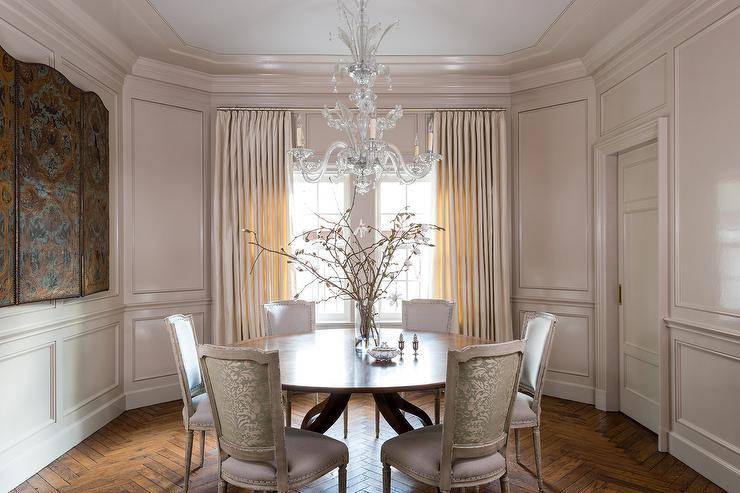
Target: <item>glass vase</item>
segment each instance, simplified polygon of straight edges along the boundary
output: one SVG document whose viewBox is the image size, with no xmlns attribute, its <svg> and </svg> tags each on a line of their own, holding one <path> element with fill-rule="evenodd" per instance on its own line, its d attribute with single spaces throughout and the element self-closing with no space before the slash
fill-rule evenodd
<svg viewBox="0 0 740 493">
<path fill-rule="evenodd" d="M 373 307 L 374 303 L 367 303 L 363 304 L 358 301 L 355 306 L 355 346 L 363 346 L 366 350 L 372 342 L 374 346 L 380 345 L 379 334 L 375 320 L 375 315 Z"/>
</svg>

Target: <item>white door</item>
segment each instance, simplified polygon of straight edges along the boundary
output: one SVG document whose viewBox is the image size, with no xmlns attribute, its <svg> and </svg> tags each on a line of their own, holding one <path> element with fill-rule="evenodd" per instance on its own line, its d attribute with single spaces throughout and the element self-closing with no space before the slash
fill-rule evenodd
<svg viewBox="0 0 740 493">
<path fill-rule="evenodd" d="M 659 429 L 659 364 L 658 343 L 660 326 L 658 296 L 658 181 L 657 144 L 651 144 L 619 155 L 618 191 L 619 237 L 619 276 L 621 288 L 620 325 L 620 407 L 622 412 L 657 433 Z"/>
</svg>

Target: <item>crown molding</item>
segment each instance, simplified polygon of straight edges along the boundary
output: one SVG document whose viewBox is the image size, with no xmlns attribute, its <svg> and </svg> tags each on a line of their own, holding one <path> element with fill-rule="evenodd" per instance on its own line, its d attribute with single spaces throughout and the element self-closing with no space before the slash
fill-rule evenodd
<svg viewBox="0 0 740 493">
<path fill-rule="evenodd" d="M 511 92 L 515 93 L 560 83 L 589 76 L 589 74 L 582 60 L 577 58 L 571 60 L 511 75 L 510 77 L 511 85 Z"/>
<path fill-rule="evenodd" d="M 731 10 L 738 7 L 737 0 L 695 0 L 686 5 L 685 1 L 681 3 L 682 10 L 672 11 L 670 17 L 660 22 L 658 26 L 652 26 L 649 31 L 634 39 L 628 46 L 609 58 L 595 70 L 591 71 L 598 87 L 608 87 L 620 81 L 631 72 L 653 59 L 671 50 L 674 38 L 683 34 L 687 36 L 695 30 L 695 26 L 717 16 L 716 11 Z"/>
<path fill-rule="evenodd" d="M 582 59 L 588 73 L 593 74 L 620 54 L 624 50 L 646 35 L 654 32 L 654 28 L 659 25 L 662 30 L 666 24 L 660 25 L 669 15 L 687 3 L 687 0 L 652 0 L 645 5 L 586 52 Z"/>
<path fill-rule="evenodd" d="M 109 33 L 76 4 L 69 0 L 47 0 L 41 3 L 22 2 L 10 2 L 5 0 L 0 3 L 4 9 L 12 10 L 26 18 L 30 22 L 46 32 L 63 39 L 71 49 L 115 78 L 122 80 L 129 71 L 136 58 L 136 54 L 115 36 Z"/>
<path fill-rule="evenodd" d="M 297 71 L 295 73 L 227 75 L 214 75 L 140 56 L 132 66 L 132 74 L 137 77 L 163 82 L 214 94 L 327 94 L 331 92 L 327 72 L 319 75 Z M 430 75 L 423 73 L 414 74 L 410 72 L 393 78 L 393 93 L 402 94 L 493 94 L 508 95 L 513 93 L 581 78 L 587 75 L 585 67 L 579 58 L 564 62 L 508 76 L 495 75 L 445 74 Z M 386 89 L 378 88 L 378 93 L 389 93 Z"/>
</svg>

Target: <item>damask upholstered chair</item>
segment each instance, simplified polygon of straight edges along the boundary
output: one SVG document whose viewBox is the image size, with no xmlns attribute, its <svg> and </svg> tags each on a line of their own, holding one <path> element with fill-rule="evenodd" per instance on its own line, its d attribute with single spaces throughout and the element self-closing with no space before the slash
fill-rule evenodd
<svg viewBox="0 0 740 493">
<path fill-rule="evenodd" d="M 459 351 L 453 350 L 448 351 L 445 409 L 445 423 L 416 429 L 387 440 L 381 447 L 381 460 L 383 464 L 383 493 L 391 493 L 391 466 L 426 484 L 438 487 L 441 492 L 448 492 L 453 488 L 461 488 L 481 485 L 500 479 L 502 493 L 508 492 L 506 449 L 511 416 L 516 396 L 525 345 L 521 340 L 497 344 L 470 346 Z"/>
<path fill-rule="evenodd" d="M 194 432 L 198 431 L 200 435 L 200 467 L 204 465 L 206 431 L 214 428 L 212 412 L 200 370 L 197 351 L 197 339 L 192 315 L 177 314 L 165 318 L 165 324 L 170 335 L 180 384 L 183 403 L 183 418 L 186 434 L 185 466 L 183 491 L 188 492 Z"/>
<path fill-rule="evenodd" d="M 407 331 L 426 331 L 446 333 L 455 332 L 456 318 L 456 302 L 439 299 L 413 299 L 402 301 L 402 330 Z M 442 389 L 434 389 L 434 413 L 435 425 L 440 423 L 440 401 Z M 376 406 L 375 413 L 375 426 L 376 438 L 379 437 L 380 414 Z"/>
<path fill-rule="evenodd" d="M 551 314 L 538 312 L 530 312 L 525 315 L 521 336 L 526 343 L 520 383 L 512 419 L 511 427 L 515 432 L 516 456 L 518 463 L 520 459 L 520 429 L 525 428 L 532 428 L 535 454 L 535 461 L 539 491 L 545 491 L 541 473 L 540 406 L 544 380 L 551 350 L 557 317 Z"/>
<path fill-rule="evenodd" d="M 210 397 L 219 447 L 218 474 L 218 493 L 226 493 L 227 483 L 252 490 L 276 490 L 281 493 L 296 490 L 338 468 L 339 472 L 339 493 L 346 493 L 348 450 L 344 443 L 321 434 L 284 426 L 281 399 L 279 356 L 277 351 L 263 351 L 259 349 L 202 345 L 198 350 L 207 390 Z"/>
</svg>

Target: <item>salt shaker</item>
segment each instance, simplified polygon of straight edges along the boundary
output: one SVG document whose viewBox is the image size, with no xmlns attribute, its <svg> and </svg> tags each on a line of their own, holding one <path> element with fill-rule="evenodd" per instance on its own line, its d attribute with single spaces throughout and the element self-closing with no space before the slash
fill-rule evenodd
<svg viewBox="0 0 740 493">
<path fill-rule="evenodd" d="M 399 335 L 398 344 L 399 351 L 401 352 L 402 355 L 405 346 L 405 342 L 404 340 L 403 333 L 402 333 Z"/>
<path fill-rule="evenodd" d="M 414 356 L 417 356 L 419 347 L 419 342 L 417 334 L 414 334 L 413 338 L 412 345 L 414 352 Z"/>
</svg>

